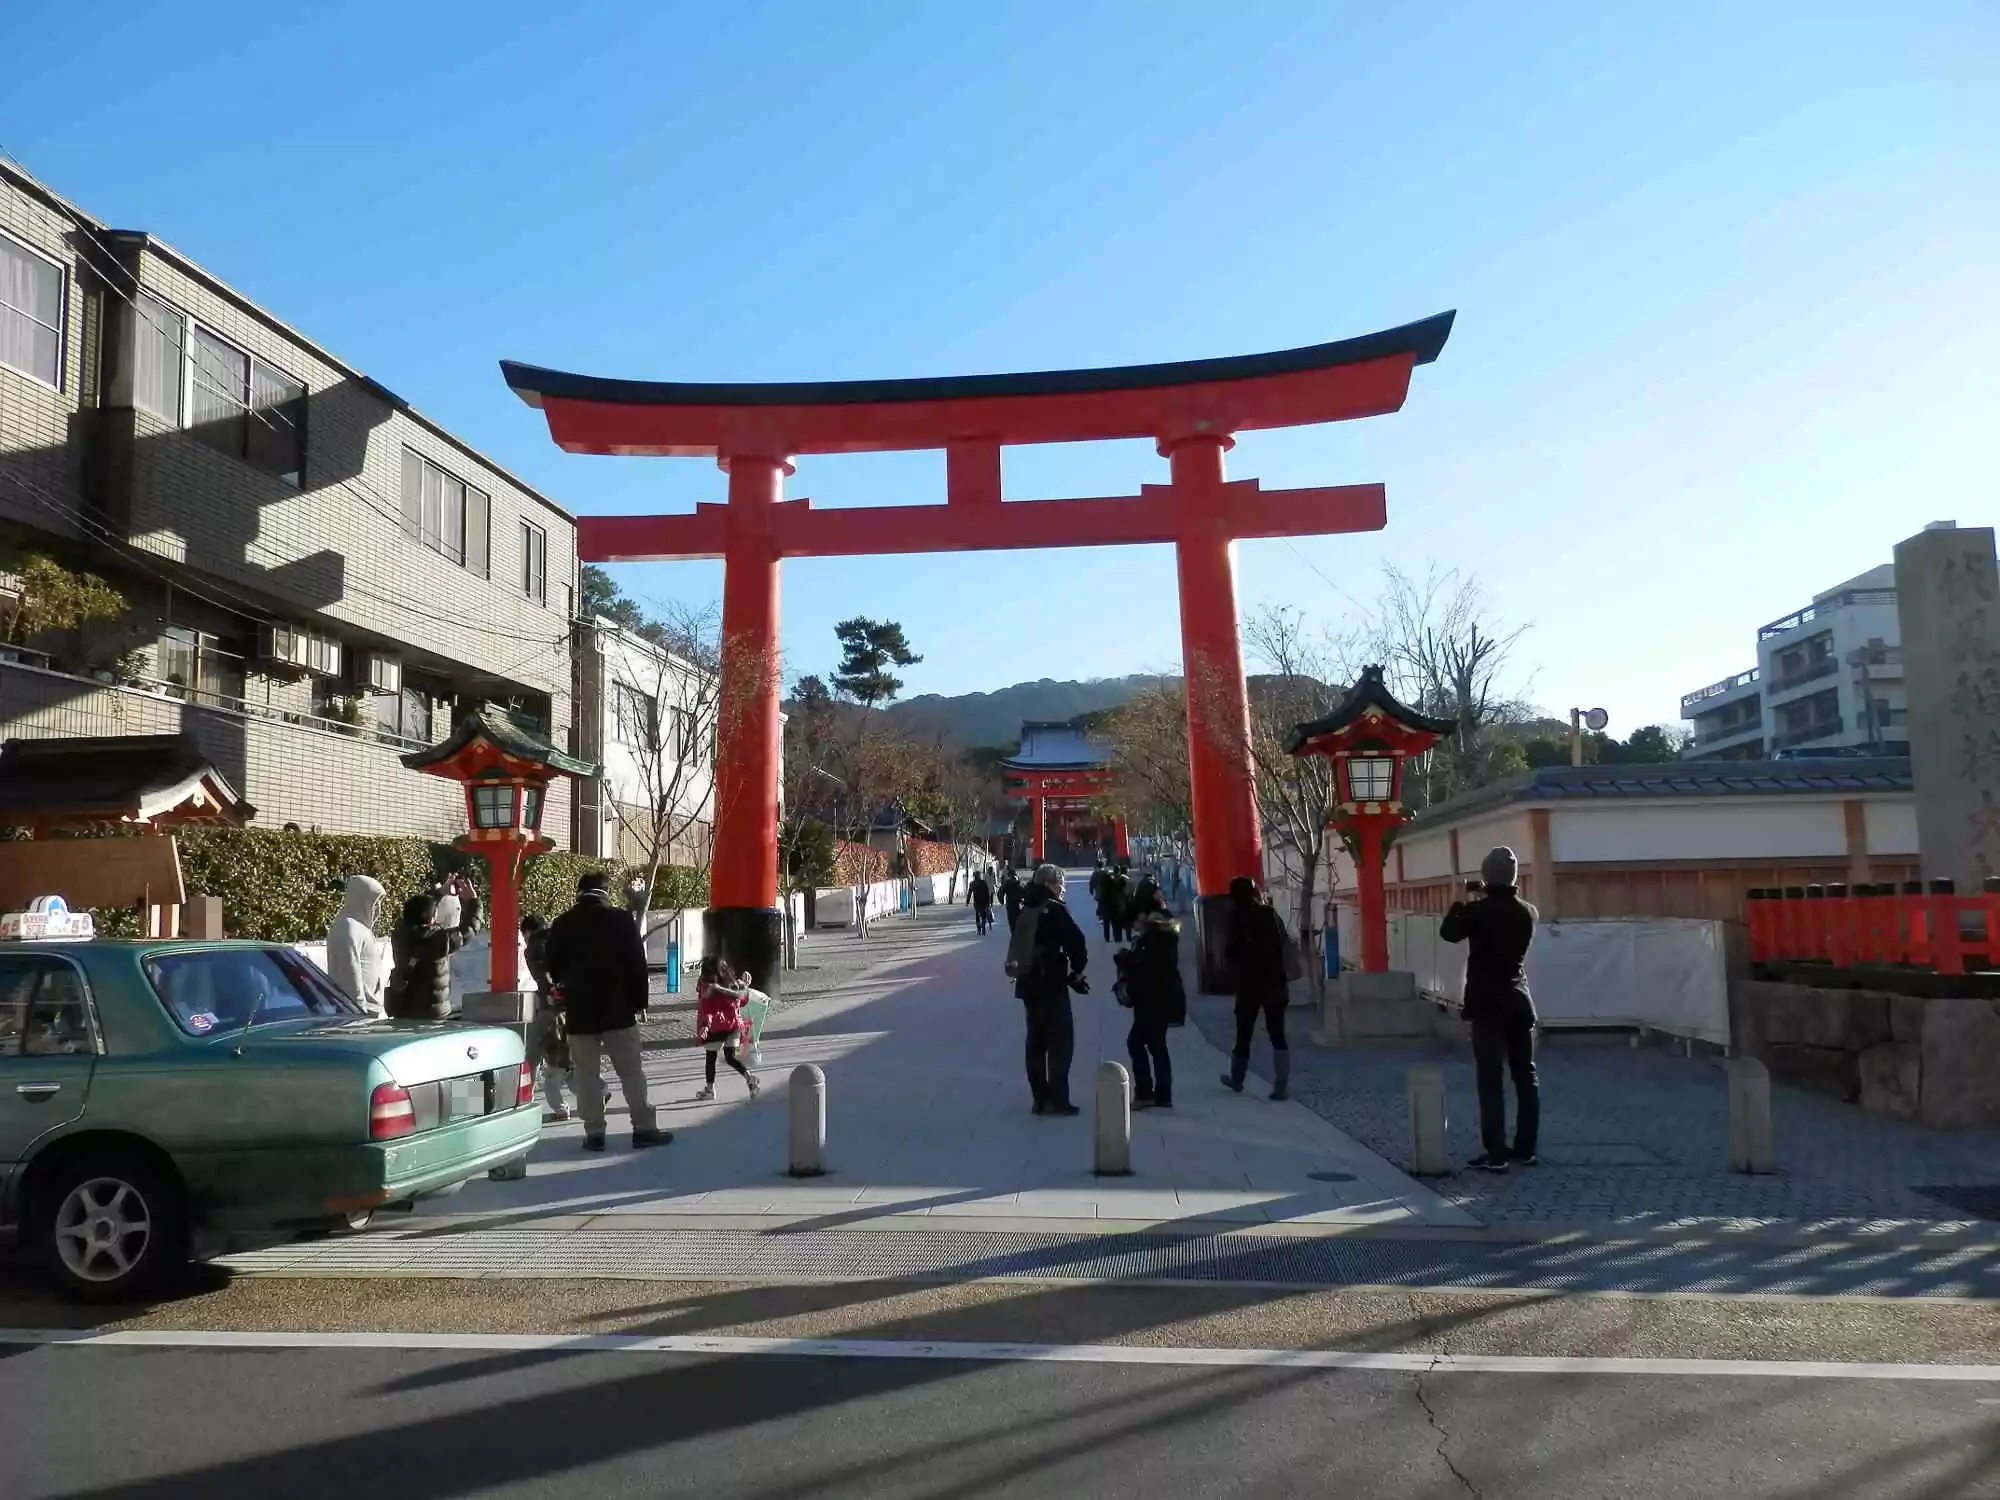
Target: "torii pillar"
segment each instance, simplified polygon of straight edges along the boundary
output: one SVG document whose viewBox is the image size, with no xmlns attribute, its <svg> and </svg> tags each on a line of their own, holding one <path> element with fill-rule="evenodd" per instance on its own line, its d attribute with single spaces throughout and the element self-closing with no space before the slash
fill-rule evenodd
<svg viewBox="0 0 2000 1500">
<path fill-rule="evenodd" d="M 1226 482 L 1222 460 L 1238 431 L 1316 424 L 1392 412 L 1404 402 L 1414 366 L 1436 359 L 1454 320 L 1450 313 L 1360 338 L 1268 354 L 1127 368 L 872 382 L 724 386 L 606 379 L 502 362 L 503 375 L 520 398 L 543 411 L 555 442 L 572 453 L 714 458 L 729 474 L 728 503 L 675 515 L 580 518 L 579 556 L 591 562 L 726 559 L 711 907 L 704 920 L 711 947 L 772 992 L 781 983 L 776 834 L 778 771 L 778 562 L 784 557 L 1170 543 L 1177 547 L 1204 989 L 1224 988 L 1222 912 L 1233 877 L 1262 878 L 1261 842 L 1235 599 L 1234 541 L 1380 529 L 1387 522 L 1384 488 L 1373 484 L 1264 492 L 1255 480 Z M 1171 482 L 1125 496 L 1002 503 L 1001 452 L 1004 445 L 1147 438 L 1168 458 Z M 946 453 L 946 504 L 814 511 L 806 499 L 783 503 L 782 484 L 794 455 L 941 449 Z"/>
</svg>

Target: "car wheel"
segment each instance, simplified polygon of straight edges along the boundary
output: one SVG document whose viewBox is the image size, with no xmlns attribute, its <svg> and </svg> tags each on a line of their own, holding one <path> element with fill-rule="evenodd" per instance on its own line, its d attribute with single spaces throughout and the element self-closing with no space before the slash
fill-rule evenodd
<svg viewBox="0 0 2000 1500">
<path fill-rule="evenodd" d="M 137 1153 L 109 1152 L 84 1156 L 55 1168 L 41 1186 L 34 1216 L 34 1245 L 48 1271 L 65 1292 L 84 1301 L 116 1301 L 144 1295 L 186 1266 L 188 1257 L 184 1210 L 178 1185 Z"/>
</svg>

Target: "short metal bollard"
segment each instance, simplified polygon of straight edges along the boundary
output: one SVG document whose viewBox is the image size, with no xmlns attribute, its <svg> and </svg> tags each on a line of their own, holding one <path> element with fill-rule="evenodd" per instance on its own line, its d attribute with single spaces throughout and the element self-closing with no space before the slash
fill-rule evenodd
<svg viewBox="0 0 2000 1500">
<path fill-rule="evenodd" d="M 1131 1080 L 1127 1067 L 1114 1061 L 1106 1061 L 1098 1066 L 1094 1083 L 1095 1122 L 1094 1141 L 1094 1172 L 1100 1176 L 1131 1175 Z"/>
<path fill-rule="evenodd" d="M 826 1085 L 824 1073 L 816 1064 L 801 1064 L 791 1072 L 789 1087 L 789 1176 L 812 1177 L 824 1174 L 826 1137 Z"/>
<path fill-rule="evenodd" d="M 1725 1063 L 1730 1119 L 1730 1169 L 1751 1174 L 1765 1174 L 1777 1171 L 1771 1111 L 1770 1082 L 1767 1066 L 1755 1058 L 1737 1057 Z"/>
<path fill-rule="evenodd" d="M 1441 1067 L 1434 1064 L 1419 1064 L 1409 1070 L 1406 1089 L 1411 1139 L 1412 1174 L 1418 1177 L 1447 1175 L 1450 1170 L 1447 1137 L 1448 1123 L 1444 1075 Z"/>
</svg>

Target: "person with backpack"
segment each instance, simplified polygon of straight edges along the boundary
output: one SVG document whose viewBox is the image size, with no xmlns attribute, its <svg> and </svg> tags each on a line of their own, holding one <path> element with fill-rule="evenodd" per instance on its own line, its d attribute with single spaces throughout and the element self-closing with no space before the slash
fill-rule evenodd
<svg viewBox="0 0 2000 1500">
<path fill-rule="evenodd" d="M 1076 1116 L 1081 1111 L 1070 1101 L 1069 1074 L 1074 1052 L 1074 1022 L 1069 995 L 1072 989 L 1088 993 L 1084 972 L 1088 957 L 1087 941 L 1063 902 L 1064 878 L 1061 868 L 1044 862 L 1032 873 L 1010 941 L 1004 972 L 1015 981 L 1015 994 L 1025 1005 L 1027 1074 L 1036 1115 Z"/>
<path fill-rule="evenodd" d="M 1230 882 L 1230 921 L 1224 956 L 1233 978 L 1235 1029 L 1230 1071 L 1221 1080 L 1230 1090 L 1241 1093 L 1248 1070 L 1251 1045 L 1259 1015 L 1263 1017 L 1273 1050 L 1273 1100 L 1287 1099 L 1291 1059 L 1285 1032 L 1285 1013 L 1289 1000 L 1287 981 L 1287 953 L 1289 939 L 1282 922 L 1251 878 L 1238 876 Z"/>
<path fill-rule="evenodd" d="M 1127 1043 L 1132 1066 L 1134 1110 L 1172 1107 L 1172 1066 L 1166 1038 L 1167 1028 L 1186 1024 L 1186 996 L 1178 958 L 1179 923 L 1168 913 L 1158 885 L 1142 882 L 1134 897 L 1133 938 L 1131 947 L 1117 955 L 1123 1003 L 1131 1008 L 1133 1017 Z"/>
</svg>

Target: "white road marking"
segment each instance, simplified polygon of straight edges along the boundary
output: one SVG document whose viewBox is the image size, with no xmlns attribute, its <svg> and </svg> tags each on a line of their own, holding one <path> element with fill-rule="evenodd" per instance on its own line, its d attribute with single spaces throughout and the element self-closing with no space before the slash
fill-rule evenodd
<svg viewBox="0 0 2000 1500">
<path fill-rule="evenodd" d="M 689 1336 L 115 1330 L 103 1331 L 0 1329 L 0 1344 L 101 1348 L 365 1350 L 508 1353 L 764 1356 L 1337 1370 L 1548 1375 L 1739 1376 L 1778 1378 L 2000 1383 L 2000 1365 L 1604 1357 L 1559 1357 L 1218 1348 Z"/>
</svg>

